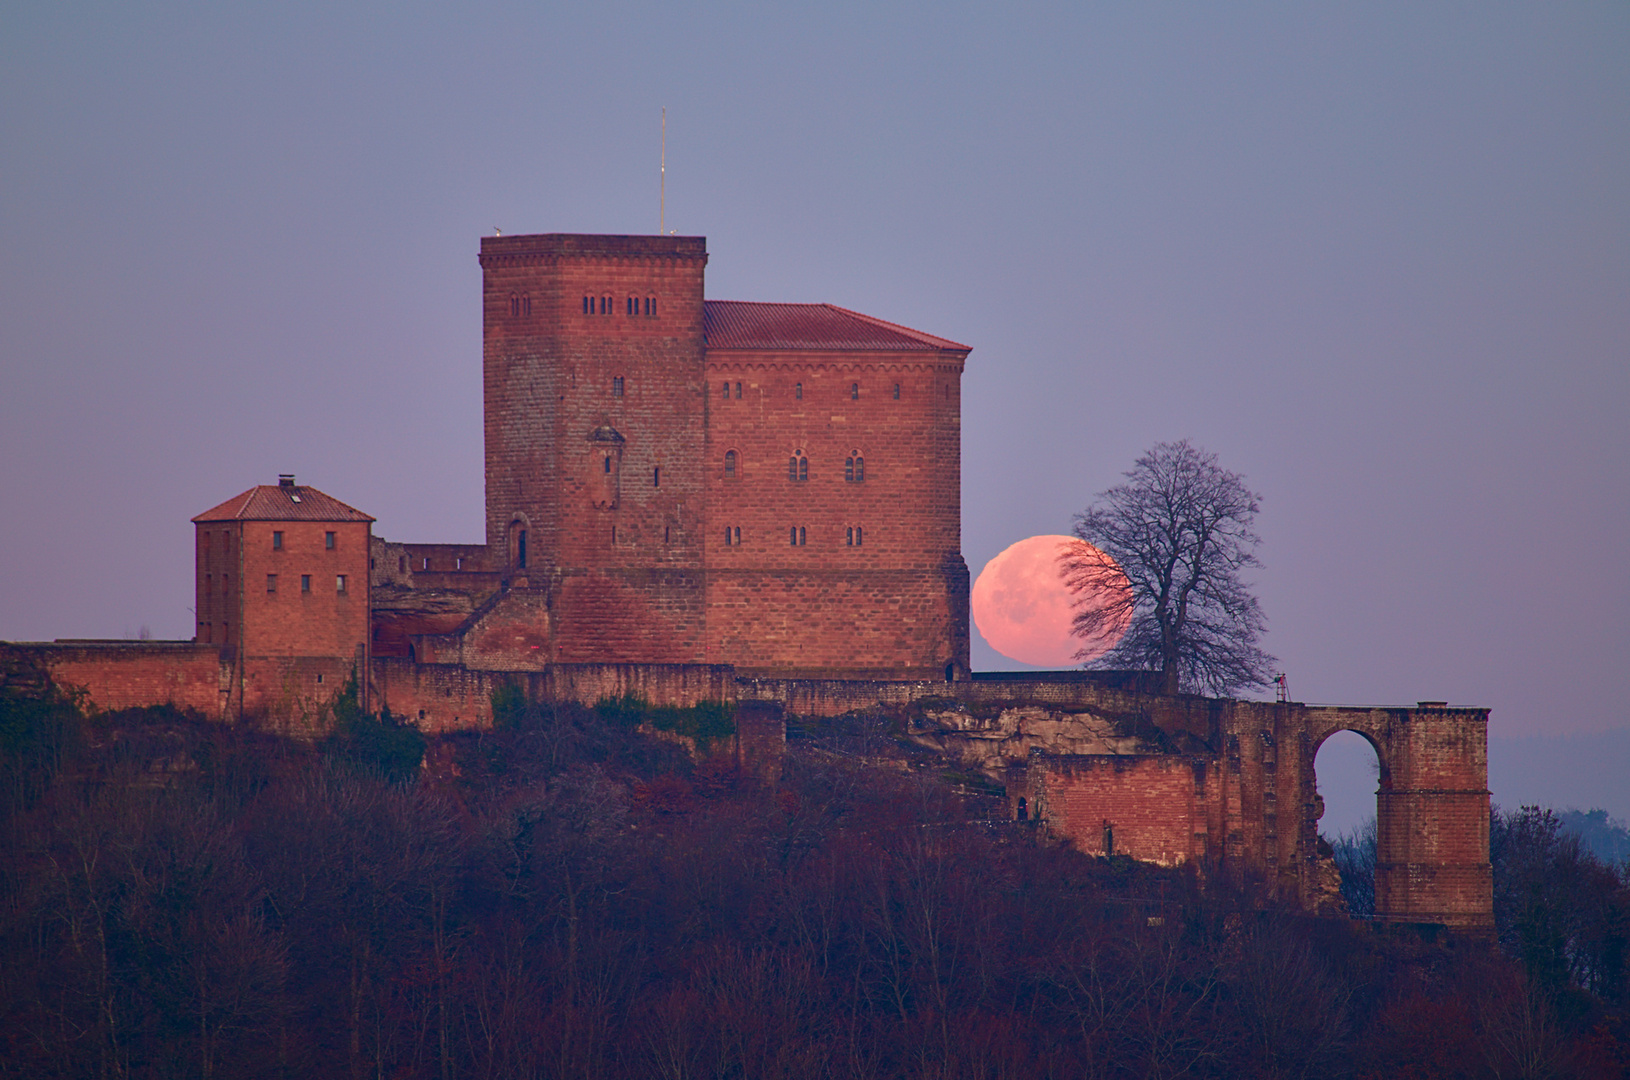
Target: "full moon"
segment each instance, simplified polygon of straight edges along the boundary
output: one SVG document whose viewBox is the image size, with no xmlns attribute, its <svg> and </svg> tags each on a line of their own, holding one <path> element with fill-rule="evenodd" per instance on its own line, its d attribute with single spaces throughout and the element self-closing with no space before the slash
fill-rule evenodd
<svg viewBox="0 0 1630 1080">
<path fill-rule="evenodd" d="M 1064 582 L 1059 560 L 1069 551 L 1080 551 L 1108 559 L 1089 544 L 1070 536 L 1044 535 L 1022 540 L 1006 548 L 987 563 L 973 586 L 971 596 L 972 615 L 978 629 L 988 643 L 1004 656 L 1030 664 L 1052 667 L 1074 666 L 1110 651 L 1126 631 L 1125 621 L 1092 643 L 1086 655 L 1077 655 L 1086 643 L 1071 633 L 1077 598 L 1071 594 Z M 1123 575 L 1118 591 L 1123 598 L 1131 593 Z"/>
</svg>

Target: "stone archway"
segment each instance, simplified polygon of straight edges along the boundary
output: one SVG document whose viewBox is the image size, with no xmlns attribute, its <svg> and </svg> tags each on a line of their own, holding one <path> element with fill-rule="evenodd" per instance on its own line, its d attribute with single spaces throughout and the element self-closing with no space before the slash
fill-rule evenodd
<svg viewBox="0 0 1630 1080">
<path fill-rule="evenodd" d="M 1353 731 L 1366 739 L 1375 751 L 1381 770 L 1377 799 L 1376 916 L 1387 921 L 1440 923 L 1464 929 L 1485 930 L 1492 928 L 1492 875 L 1488 857 L 1489 795 L 1487 788 L 1487 711 L 1480 709 L 1451 709 L 1438 703 L 1423 703 L 1415 709 L 1306 708 L 1299 765 L 1301 816 L 1298 838 L 1303 895 L 1309 897 L 1316 885 L 1317 799 L 1314 760 L 1320 745 L 1336 731 Z"/>
</svg>

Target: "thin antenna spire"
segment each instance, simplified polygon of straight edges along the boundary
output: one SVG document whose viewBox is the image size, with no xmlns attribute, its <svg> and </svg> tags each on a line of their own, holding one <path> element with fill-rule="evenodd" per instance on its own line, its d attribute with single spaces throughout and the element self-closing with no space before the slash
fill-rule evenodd
<svg viewBox="0 0 1630 1080">
<path fill-rule="evenodd" d="M 665 222 L 665 146 L 666 110 L 664 106 L 661 111 L 661 156 L 659 194 L 659 234 L 666 235 Z"/>
</svg>

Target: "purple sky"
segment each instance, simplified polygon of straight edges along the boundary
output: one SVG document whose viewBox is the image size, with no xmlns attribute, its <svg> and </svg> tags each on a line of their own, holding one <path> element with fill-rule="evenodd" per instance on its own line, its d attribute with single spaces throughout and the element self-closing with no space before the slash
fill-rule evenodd
<svg viewBox="0 0 1630 1080">
<path fill-rule="evenodd" d="M 668 225 L 709 239 L 711 298 L 834 302 L 971 344 L 964 394 L 964 552 L 973 572 L 1014 539 L 1057 531 L 1154 441 L 1192 437 L 1263 493 L 1260 593 L 1294 698 L 1316 702 L 1406 703 L 1433 698 L 1492 707 L 1496 740 L 1587 735 L 1630 747 L 1630 25 L 1626 4 L 1162 7 L 932 4 L 726 5 L 328 4 L 7 4 L 0 18 L 0 638 L 190 634 L 190 516 L 285 470 L 369 512 L 393 540 L 479 541 L 482 527 L 478 237 L 484 233 L 656 231 L 658 109 L 668 106 Z M 1630 781 L 1577 796 L 1630 816 Z M 1012 667 L 979 641 L 975 668 Z"/>
</svg>

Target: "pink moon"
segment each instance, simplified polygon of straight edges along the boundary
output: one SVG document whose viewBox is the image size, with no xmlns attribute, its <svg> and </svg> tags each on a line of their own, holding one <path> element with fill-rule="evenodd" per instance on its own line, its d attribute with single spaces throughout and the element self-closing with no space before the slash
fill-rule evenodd
<svg viewBox="0 0 1630 1080">
<path fill-rule="evenodd" d="M 972 615 L 978 629 L 988 643 L 1005 657 L 1046 667 L 1072 667 L 1110 651 L 1127 629 L 1124 623 L 1098 639 L 1084 655 L 1077 655 L 1085 643 L 1070 632 L 1077 600 L 1065 586 L 1059 560 L 1069 549 L 1100 554 L 1090 544 L 1070 536 L 1044 535 L 1022 540 L 1006 548 L 987 563 L 973 586 L 971 596 Z M 1129 583 L 1120 588 L 1123 596 L 1130 593 Z"/>
</svg>

